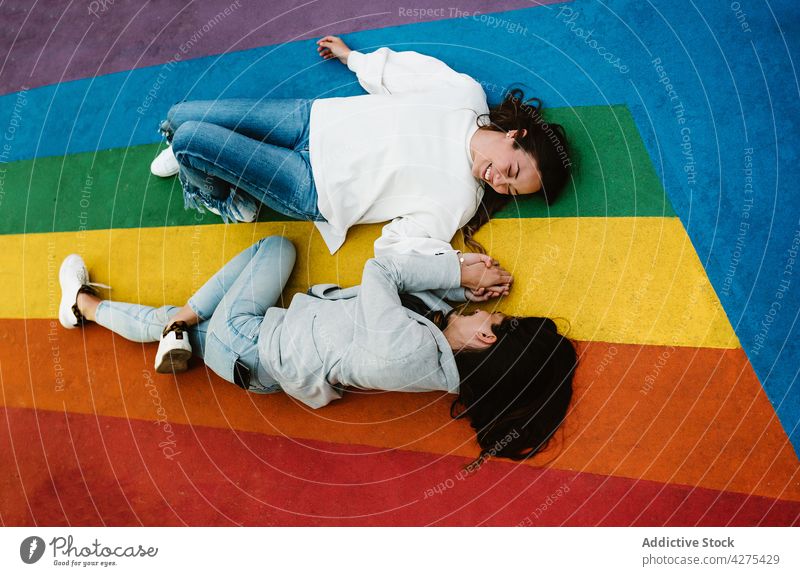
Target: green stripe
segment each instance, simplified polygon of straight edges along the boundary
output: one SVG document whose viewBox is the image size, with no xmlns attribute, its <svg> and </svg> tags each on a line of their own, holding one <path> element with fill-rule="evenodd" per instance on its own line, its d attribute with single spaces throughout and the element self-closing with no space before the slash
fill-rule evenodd
<svg viewBox="0 0 800 576">
<path fill-rule="evenodd" d="M 676 215 L 660 181 L 631 114 L 625 105 L 550 109 L 546 114 L 547 120 L 561 124 L 566 130 L 573 159 L 574 184 L 569 184 L 555 204 L 549 207 L 539 198 L 521 200 L 518 206 L 507 206 L 498 217 L 618 217 L 672 217 Z"/>
<path fill-rule="evenodd" d="M 149 175 L 149 164 L 160 148 L 159 143 L 134 147 L 21 161 L 4 165 L 0 173 L 0 233 L 5 234 L 98 229 L 213 224 L 220 222 L 217 216 L 184 210 L 178 178 L 162 179 Z M 674 216 L 673 210 L 656 175 L 630 113 L 625 106 L 552 109 L 547 118 L 564 125 L 576 156 L 574 163 L 576 178 L 556 204 L 549 209 L 540 198 L 525 198 L 503 210 L 497 217 L 656 216 Z M 287 220 L 284 216 L 268 211 L 260 216 L 263 221 Z"/>
</svg>

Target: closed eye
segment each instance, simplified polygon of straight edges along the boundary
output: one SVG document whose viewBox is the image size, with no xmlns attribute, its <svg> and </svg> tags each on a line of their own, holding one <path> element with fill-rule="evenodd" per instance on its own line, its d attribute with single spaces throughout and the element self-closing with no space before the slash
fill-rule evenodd
<svg viewBox="0 0 800 576">
<path fill-rule="evenodd" d="M 516 172 L 514 176 L 515 181 L 518 178 L 520 170 L 519 165 L 519 163 L 517 163 L 516 168 Z M 512 195 L 516 195 L 518 194 L 516 190 L 514 188 L 513 192 L 511 192 Z"/>
</svg>

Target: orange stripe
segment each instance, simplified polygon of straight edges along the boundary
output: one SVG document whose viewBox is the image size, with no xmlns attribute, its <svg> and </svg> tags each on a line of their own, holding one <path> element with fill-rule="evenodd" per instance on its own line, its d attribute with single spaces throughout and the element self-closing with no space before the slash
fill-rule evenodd
<svg viewBox="0 0 800 576">
<path fill-rule="evenodd" d="M 682 484 L 799 501 L 798 460 L 742 350 L 679 348 L 580 342 L 581 365 L 576 378 L 576 395 L 570 415 L 552 450 L 533 460 L 532 465 Z M 2 320 L 0 330 L 7 344 L 0 349 L 3 395 L 5 406 L 98 414 L 155 421 L 164 417 L 172 423 L 192 424 L 336 442 L 468 456 L 477 452 L 472 432 L 465 422 L 453 422 L 448 415 L 450 397 L 437 394 L 370 394 L 369 400 L 354 393 L 322 410 L 312 411 L 281 394 L 265 397 L 245 394 L 199 367 L 177 379 L 153 374 L 152 367 L 155 345 L 132 344 L 96 326 L 69 332 L 46 320 Z"/>
</svg>

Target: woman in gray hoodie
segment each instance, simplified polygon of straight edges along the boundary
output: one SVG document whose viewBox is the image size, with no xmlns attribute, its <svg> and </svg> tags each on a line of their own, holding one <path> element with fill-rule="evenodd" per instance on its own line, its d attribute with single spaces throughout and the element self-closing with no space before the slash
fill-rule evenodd
<svg viewBox="0 0 800 576">
<path fill-rule="evenodd" d="M 60 321 L 68 329 L 93 321 L 135 342 L 160 342 L 156 365 L 159 372 L 184 371 L 193 351 L 220 377 L 252 393 L 284 392 L 315 409 L 341 397 L 346 388 L 415 392 L 439 390 L 459 395 L 452 407 L 453 417 L 468 417 L 476 430 L 483 453 L 518 458 L 528 457 L 543 447 L 563 419 L 570 401 L 575 352 L 570 342 L 559 334 L 551 320 L 539 318 L 515 318 L 480 310 L 465 316 L 457 313 L 433 291 L 446 290 L 449 297 L 463 296 L 463 288 L 485 292 L 485 298 L 506 292 L 512 276 L 487 256 L 446 252 L 439 255 L 395 255 L 370 259 L 365 266 L 360 286 L 343 289 L 333 285 L 315 285 L 305 294 L 296 294 L 287 309 L 275 307 L 294 266 L 295 250 L 289 239 L 277 236 L 262 239 L 235 257 L 198 290 L 184 306 L 151 307 L 100 299 L 93 287 L 82 259 L 76 255 L 67 256 L 60 269 L 61 294 Z"/>
</svg>

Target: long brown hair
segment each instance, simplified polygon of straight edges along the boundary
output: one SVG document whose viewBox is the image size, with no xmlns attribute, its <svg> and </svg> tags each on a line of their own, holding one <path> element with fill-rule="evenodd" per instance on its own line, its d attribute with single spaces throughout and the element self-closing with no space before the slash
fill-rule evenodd
<svg viewBox="0 0 800 576">
<path fill-rule="evenodd" d="M 451 417 L 467 419 L 475 431 L 481 451 L 478 461 L 494 456 L 520 460 L 531 457 L 544 449 L 566 417 L 573 393 L 573 379 L 578 361 L 575 349 L 571 341 L 560 333 L 552 319 L 537 317 L 507 317 L 499 324 L 491 327 L 498 340 L 488 349 L 481 352 L 458 352 L 455 357 L 460 377 L 459 395 L 451 405 Z"/>
<path fill-rule="evenodd" d="M 548 205 L 556 201 L 570 177 L 571 160 L 564 128 L 558 124 L 546 122 L 541 115 L 542 103 L 537 97 L 526 100 L 522 90 L 517 88 L 507 92 L 502 102 L 485 114 L 479 116 L 476 120 L 480 129 L 506 132 L 517 129 L 518 135 L 514 140 L 514 145 L 523 149 L 536 160 L 542 179 L 542 193 Z M 511 200 L 511 196 L 499 194 L 487 184 L 483 183 L 484 193 L 480 204 L 476 212 L 467 224 L 461 228 L 465 245 L 471 249 L 482 253 L 486 250 L 473 238 L 474 234 Z"/>
</svg>

